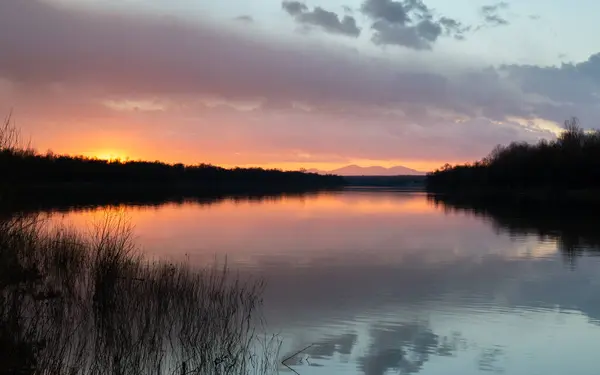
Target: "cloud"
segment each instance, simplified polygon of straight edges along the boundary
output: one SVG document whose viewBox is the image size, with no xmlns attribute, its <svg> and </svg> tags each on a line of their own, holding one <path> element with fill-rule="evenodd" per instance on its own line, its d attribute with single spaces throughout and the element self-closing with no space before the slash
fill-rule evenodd
<svg viewBox="0 0 600 375">
<path fill-rule="evenodd" d="M 584 125 L 591 124 L 600 116 L 597 95 L 600 90 L 600 68 L 597 55 L 584 63 L 547 67 L 509 65 L 498 67 L 464 68 L 458 62 L 436 52 L 423 59 L 408 57 L 401 59 L 375 57 L 336 45 L 313 42 L 311 38 L 289 37 L 279 39 L 262 35 L 252 28 L 228 28 L 204 20 L 194 24 L 179 20 L 102 12 L 90 12 L 55 6 L 41 0 L 3 1 L 0 16 L 0 103 L 13 107 L 21 123 L 41 124 L 31 131 L 60 141 L 60 134 L 83 132 L 109 122 L 114 129 L 125 123 L 147 137 L 154 133 L 159 141 L 167 129 L 192 149 L 206 148 L 230 159 L 234 148 L 252 154 L 252 160 L 265 161 L 268 157 L 295 160 L 296 151 L 337 160 L 352 158 L 390 159 L 411 157 L 434 160 L 457 158 L 464 160 L 480 158 L 496 144 L 552 136 L 550 132 L 521 124 L 536 119 L 559 122 L 573 115 L 580 117 Z M 419 20 L 412 36 L 400 34 L 405 43 L 425 48 L 446 32 L 435 25 L 452 22 L 434 18 Z M 129 103 L 159 103 L 161 111 L 115 111 Z M 382 27 L 390 27 L 389 21 L 382 20 Z M 251 160 L 246 154 L 238 160 Z M 387 36 L 384 28 L 378 37 Z M 224 143 L 214 145 L 214 138 Z"/>
<path fill-rule="evenodd" d="M 445 33 L 445 35 L 452 36 L 456 39 L 461 40 L 465 38 L 464 34 L 471 30 L 471 26 L 465 26 L 460 22 L 454 19 L 446 17 L 441 17 L 438 22 L 442 27 Z"/>
<path fill-rule="evenodd" d="M 409 9 L 407 9 L 403 3 L 397 1 L 385 0 L 366 0 L 361 7 L 362 12 L 373 19 L 378 20 L 382 20 L 394 24 L 405 25 L 411 21 L 409 14 Z"/>
<path fill-rule="evenodd" d="M 491 5 L 481 6 L 480 11 L 484 19 L 485 25 L 489 27 L 500 26 L 504 26 L 509 24 L 508 20 L 500 15 L 500 11 L 505 10 L 509 8 L 509 3 L 502 1 Z"/>
<path fill-rule="evenodd" d="M 402 1 L 382 0 L 367 0 L 362 4 L 361 12 L 373 20 L 372 29 L 374 33 L 372 40 L 376 45 L 395 45 L 402 46 L 417 50 L 430 50 L 440 36 L 452 36 L 459 40 L 464 39 L 464 33 L 470 29 L 458 21 L 448 17 L 442 17 L 436 18 L 432 10 L 420 0 L 406 0 Z"/>
<path fill-rule="evenodd" d="M 282 8 L 291 15 L 294 16 L 299 15 L 303 13 L 308 11 L 308 7 L 305 4 L 298 1 L 283 1 L 282 4 Z"/>
<path fill-rule="evenodd" d="M 282 1 L 282 8 L 295 19 L 298 23 L 306 25 L 316 26 L 330 33 L 335 34 L 343 35 L 351 37 L 358 37 L 361 32 L 354 17 L 346 15 L 341 19 L 335 12 L 328 11 L 320 7 L 315 7 L 311 12 L 306 5 L 298 1 Z"/>
<path fill-rule="evenodd" d="M 586 61 L 578 63 L 564 63 L 559 66 L 542 67 L 527 65 L 505 65 L 500 68 L 509 73 L 512 78 L 518 81 L 519 85 L 524 92 L 541 95 L 555 102 L 576 104 L 585 104 L 594 105 L 598 104 L 600 97 L 599 93 L 600 85 L 600 54 L 596 54 L 589 57 Z"/>
</svg>

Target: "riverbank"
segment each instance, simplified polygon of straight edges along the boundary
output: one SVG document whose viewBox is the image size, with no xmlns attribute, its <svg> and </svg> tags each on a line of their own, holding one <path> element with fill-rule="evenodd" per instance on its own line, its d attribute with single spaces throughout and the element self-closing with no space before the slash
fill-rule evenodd
<svg viewBox="0 0 600 375">
<path fill-rule="evenodd" d="M 463 189 L 453 189 L 449 190 L 439 189 L 426 189 L 429 193 L 441 196 L 445 196 L 461 200 L 484 200 L 499 199 L 503 201 L 511 200 L 516 201 L 522 200 L 542 202 L 551 202 L 555 201 L 566 202 L 587 202 L 600 204 L 600 188 L 578 189 L 533 188 L 529 189 L 525 189 L 473 188 L 465 188 Z"/>
<path fill-rule="evenodd" d="M 274 373 L 277 366 L 277 340 L 264 343 L 262 352 L 256 352 L 257 329 L 263 286 L 262 280 L 241 280 L 228 272 L 226 267 L 215 266 L 196 270 L 182 264 L 147 261 L 133 244 L 130 226 L 120 217 L 109 217 L 96 224 L 94 234 L 82 234 L 64 227 L 49 229 L 33 217 L 0 220 L 0 362 L 6 373 L 35 373 L 47 371 L 54 373 L 102 374 L 183 373 L 185 368 L 194 373 L 219 374 Z"/>
</svg>

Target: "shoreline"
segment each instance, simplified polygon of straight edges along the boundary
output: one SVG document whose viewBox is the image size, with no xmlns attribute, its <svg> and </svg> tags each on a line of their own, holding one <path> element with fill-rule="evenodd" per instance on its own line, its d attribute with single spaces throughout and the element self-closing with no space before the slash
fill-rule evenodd
<svg viewBox="0 0 600 375">
<path fill-rule="evenodd" d="M 600 203 L 600 188 L 584 189 L 557 189 L 549 188 L 527 189 L 452 189 L 446 190 L 442 189 L 424 189 L 429 194 L 435 195 L 477 199 L 480 198 L 521 199 L 544 201 L 561 200 L 574 200 L 597 201 Z"/>
</svg>

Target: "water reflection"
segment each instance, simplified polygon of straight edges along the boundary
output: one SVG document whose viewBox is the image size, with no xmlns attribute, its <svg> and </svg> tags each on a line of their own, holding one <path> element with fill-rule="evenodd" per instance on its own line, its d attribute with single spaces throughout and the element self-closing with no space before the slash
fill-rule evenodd
<svg viewBox="0 0 600 375">
<path fill-rule="evenodd" d="M 274 200 L 221 200 L 207 204 L 198 203 L 166 204 L 150 207 L 120 207 L 134 222 L 138 239 L 149 255 L 188 259 L 199 265 L 227 255 L 228 263 L 242 275 L 261 276 L 268 282 L 264 297 L 266 319 L 271 330 L 284 338 L 283 358 L 309 345 L 313 346 L 289 361 L 289 365 L 301 374 L 473 374 L 489 372 L 511 374 L 596 374 L 594 345 L 600 338 L 600 258 L 594 257 L 600 243 L 596 229 L 598 220 L 592 209 L 537 205 L 522 202 L 511 205 L 459 201 L 417 193 L 365 191 L 325 193 L 308 196 L 290 196 Z M 53 214 L 52 218 L 82 226 L 104 209 L 96 209 Z M 569 267 L 576 254 L 578 267 Z"/>
<path fill-rule="evenodd" d="M 359 366 L 366 375 L 383 375 L 389 370 L 393 370 L 397 373 L 408 374 L 418 373 L 422 368 L 424 363 L 428 361 L 431 354 L 437 354 L 439 349 L 441 354 L 447 355 L 449 347 L 441 348 L 438 337 L 425 325 L 412 323 L 396 326 L 374 326 L 370 331 L 372 342 L 368 350 L 368 354 L 358 360 Z"/>
<path fill-rule="evenodd" d="M 564 200 L 556 200 L 550 201 L 524 197 L 509 199 L 464 196 L 440 195 L 429 195 L 427 199 L 436 206 L 441 207 L 447 212 L 451 211 L 469 213 L 485 219 L 490 218 L 493 226 L 499 230 L 507 233 L 514 238 L 525 235 L 537 235 L 541 242 L 549 240 L 556 242 L 559 248 L 569 263 L 574 264 L 574 259 L 585 253 L 592 256 L 600 255 L 600 217 L 599 213 L 600 205 L 596 201 Z"/>
</svg>

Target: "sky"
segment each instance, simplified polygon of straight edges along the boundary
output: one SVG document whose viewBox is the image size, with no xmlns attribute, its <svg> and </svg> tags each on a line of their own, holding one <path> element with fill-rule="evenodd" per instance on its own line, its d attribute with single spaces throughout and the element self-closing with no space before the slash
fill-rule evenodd
<svg viewBox="0 0 600 375">
<path fill-rule="evenodd" d="M 519 141 L 533 142 L 556 137 L 564 120 L 576 115 L 586 129 L 595 128 L 600 109 L 600 42 L 596 41 L 600 28 L 594 16 L 600 12 L 600 3 L 589 0 L 544 2 L 537 0 L 501 1 L 447 0 L 284 0 L 0 0 L 0 115 L 11 116 L 24 138 L 39 151 L 173 162 L 272 167 L 286 169 L 311 168 L 332 169 L 349 164 L 390 166 L 401 165 L 427 172 L 440 166 L 482 159 L 495 145 Z"/>
</svg>

